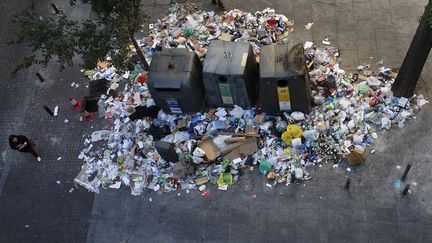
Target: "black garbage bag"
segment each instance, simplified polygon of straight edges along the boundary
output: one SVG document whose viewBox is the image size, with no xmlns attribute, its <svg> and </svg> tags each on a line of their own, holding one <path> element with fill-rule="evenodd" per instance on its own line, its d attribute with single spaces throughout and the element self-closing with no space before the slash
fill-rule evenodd
<svg viewBox="0 0 432 243">
<path fill-rule="evenodd" d="M 166 125 L 162 127 L 159 127 L 152 124 L 149 129 L 148 129 L 144 132 L 148 135 L 152 135 L 154 141 L 155 139 L 155 141 L 159 140 L 164 137 L 170 134 L 171 134 L 171 132 L 170 127 Z"/>
<path fill-rule="evenodd" d="M 150 117 L 154 118 L 158 115 L 160 108 L 156 106 L 152 106 L 148 107 L 144 106 L 139 106 L 135 108 L 135 112 L 130 115 L 129 118 L 129 119 L 133 121 L 146 117 Z"/>
</svg>

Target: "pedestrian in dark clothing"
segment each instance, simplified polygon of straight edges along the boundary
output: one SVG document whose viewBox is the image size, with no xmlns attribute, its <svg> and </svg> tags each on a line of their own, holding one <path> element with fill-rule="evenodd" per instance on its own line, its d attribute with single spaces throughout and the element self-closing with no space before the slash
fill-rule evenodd
<svg viewBox="0 0 432 243">
<path fill-rule="evenodd" d="M 35 145 L 33 141 L 25 136 L 21 135 L 10 135 L 9 138 L 9 142 L 10 146 L 13 150 L 17 150 L 21 152 L 29 152 L 39 161 L 41 161 L 41 158 L 34 149 Z"/>
<path fill-rule="evenodd" d="M 223 11 L 225 11 L 225 8 L 222 2 L 222 0 L 212 0 L 213 5 L 214 4 L 217 4 L 218 8 Z"/>
</svg>

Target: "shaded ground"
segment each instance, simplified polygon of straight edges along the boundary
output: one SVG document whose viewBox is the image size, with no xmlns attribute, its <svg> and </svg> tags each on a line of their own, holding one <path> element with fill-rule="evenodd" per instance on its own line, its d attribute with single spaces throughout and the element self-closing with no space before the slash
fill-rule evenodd
<svg viewBox="0 0 432 243">
<path fill-rule="evenodd" d="M 78 68 L 68 69 L 59 74 L 57 67 L 53 65 L 47 69 L 33 68 L 29 70 L 25 70 L 16 75 L 10 75 L 11 66 L 17 62 L 27 50 L 21 46 L 8 46 L 4 43 L 13 36 L 15 28 L 10 19 L 22 8 L 31 6 L 31 1 L 19 0 L 21 1 L 1 1 L 0 8 L 3 12 L 0 18 L 1 38 L 0 45 L 2 58 L 0 59 L 2 99 L 0 99 L 1 151 L 6 153 L 0 181 L 0 242 L 84 242 L 86 238 L 94 195 L 81 188 L 75 189 L 71 194 L 69 189 L 74 188 L 73 180 L 80 168 L 81 162 L 76 159 L 81 148 L 82 134 L 90 129 L 90 125 L 78 122 L 78 113 L 69 109 L 68 96 L 81 96 L 85 90 L 73 89 L 68 85 L 72 82 L 80 82 L 84 88 Z M 42 162 L 38 163 L 30 154 L 24 154 L 10 150 L 7 139 L 9 134 L 24 134 L 34 139 L 37 144 L 37 148 L 42 158 Z M 35 10 L 41 13 L 49 14 L 49 1 L 38 1 L 35 5 Z M 49 116 L 41 107 L 46 104 L 52 109 L 59 104 L 59 116 L 54 118 Z M 46 82 L 41 84 L 33 74 L 38 71 L 45 77 Z M 69 123 L 64 123 L 64 119 L 69 119 Z M 61 156 L 61 160 L 56 159 Z"/>
</svg>

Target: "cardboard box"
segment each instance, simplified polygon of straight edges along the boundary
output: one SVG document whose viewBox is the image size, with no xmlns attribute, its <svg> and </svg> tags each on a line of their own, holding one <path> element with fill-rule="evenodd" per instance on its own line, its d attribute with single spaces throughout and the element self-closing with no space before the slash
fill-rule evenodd
<svg viewBox="0 0 432 243">
<path fill-rule="evenodd" d="M 364 157 L 364 152 L 359 150 L 353 150 L 348 154 L 346 158 L 347 158 L 348 164 L 352 166 L 358 165 L 365 161 L 366 159 L 365 155 Z"/>
</svg>

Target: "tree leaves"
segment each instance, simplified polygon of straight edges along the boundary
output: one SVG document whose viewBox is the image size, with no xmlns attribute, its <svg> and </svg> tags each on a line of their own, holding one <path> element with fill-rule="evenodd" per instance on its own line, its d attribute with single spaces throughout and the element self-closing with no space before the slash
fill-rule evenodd
<svg viewBox="0 0 432 243">
<path fill-rule="evenodd" d="M 46 67 L 51 59 L 55 59 L 59 64 L 61 70 L 68 66 L 73 65 L 73 58 L 77 53 L 82 57 L 82 61 L 81 65 L 87 68 L 92 68 L 96 65 L 97 61 L 104 60 L 108 55 L 111 59 L 113 64 L 116 68 L 126 70 L 128 62 L 130 58 L 129 46 L 134 40 L 134 34 L 148 17 L 142 12 L 141 0 L 91 0 L 92 9 L 99 18 L 95 20 L 87 20 L 80 22 L 69 20 L 63 12 L 49 17 L 42 17 L 38 16 L 28 9 L 18 14 L 14 20 L 18 26 L 16 38 L 8 44 L 26 43 L 32 50 L 32 54 L 24 58 L 22 62 L 15 67 L 14 72 L 24 68 L 27 68 L 34 64 L 39 64 Z M 139 48 L 138 54 L 145 67 L 149 67 L 141 50 Z M 70 0 L 71 5 L 75 5 L 77 0 Z"/>
<path fill-rule="evenodd" d="M 31 12 L 30 10 L 26 9 L 18 15 L 15 20 L 18 26 L 16 38 L 8 44 L 18 44 L 24 42 L 33 49 L 33 54 L 24 58 L 23 62 L 17 65 L 13 72 L 15 72 L 23 68 L 27 68 L 33 64 L 40 64 L 47 67 L 49 61 L 55 57 L 57 57 L 57 61 L 60 65 L 61 69 L 73 64 L 72 59 L 75 56 L 77 40 L 75 34 L 79 28 L 77 22 L 68 20 L 65 15 L 61 13 L 54 18 L 49 17 L 47 18 L 40 17 Z"/>
</svg>

